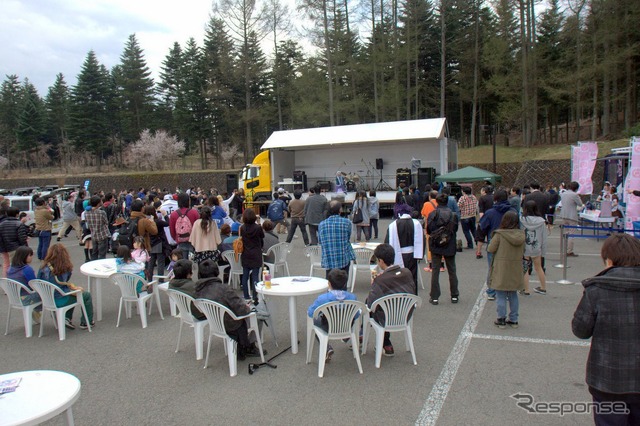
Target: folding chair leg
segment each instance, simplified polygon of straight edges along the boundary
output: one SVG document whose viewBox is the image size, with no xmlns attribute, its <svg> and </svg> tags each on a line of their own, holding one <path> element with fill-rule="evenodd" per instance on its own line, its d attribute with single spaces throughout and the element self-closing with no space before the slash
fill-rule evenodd
<svg viewBox="0 0 640 426">
<path fill-rule="evenodd" d="M 179 352 L 179 348 L 181 339 L 181 335 L 182 331 L 183 323 L 184 322 L 180 321 L 178 337 L 177 342 L 175 353 L 177 353 Z"/>
<path fill-rule="evenodd" d="M 56 319 L 58 324 L 58 328 L 59 340 L 63 341 L 66 337 L 65 316 L 66 311 L 63 311 L 59 309 L 56 312 Z"/>
<path fill-rule="evenodd" d="M 318 335 L 319 339 L 319 349 L 318 372 L 318 376 L 322 378 L 323 377 L 326 360 L 326 353 L 328 346 L 328 338 L 322 335 Z"/>
</svg>

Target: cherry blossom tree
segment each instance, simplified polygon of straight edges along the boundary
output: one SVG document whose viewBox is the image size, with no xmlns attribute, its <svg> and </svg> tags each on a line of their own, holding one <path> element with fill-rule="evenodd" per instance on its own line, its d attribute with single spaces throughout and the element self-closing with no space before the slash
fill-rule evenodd
<svg viewBox="0 0 640 426">
<path fill-rule="evenodd" d="M 128 147 L 125 157 L 125 164 L 151 170 L 162 169 L 162 163 L 168 161 L 176 161 L 183 153 L 185 149 L 185 142 L 170 134 L 165 130 L 158 130 L 152 134 L 149 129 L 144 129 L 140 135 L 140 139 L 135 142 Z"/>
</svg>

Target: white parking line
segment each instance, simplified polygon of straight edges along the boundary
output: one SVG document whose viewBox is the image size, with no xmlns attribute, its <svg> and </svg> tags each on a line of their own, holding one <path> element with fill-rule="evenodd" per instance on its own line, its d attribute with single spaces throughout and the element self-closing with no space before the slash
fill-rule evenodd
<svg viewBox="0 0 640 426">
<path fill-rule="evenodd" d="M 475 338 L 493 340 L 512 341 L 516 342 L 537 343 L 556 345 L 566 345 L 571 346 L 590 347 L 590 341 L 577 341 L 546 339 L 534 338 L 500 335 L 474 334 L 471 336 Z"/>
<path fill-rule="evenodd" d="M 456 342 L 437 380 L 425 402 L 418 418 L 415 423 L 417 425 L 434 425 L 438 418 L 449 391 L 466 353 L 486 303 L 486 299 L 484 295 L 486 286 L 483 286 Z"/>
</svg>

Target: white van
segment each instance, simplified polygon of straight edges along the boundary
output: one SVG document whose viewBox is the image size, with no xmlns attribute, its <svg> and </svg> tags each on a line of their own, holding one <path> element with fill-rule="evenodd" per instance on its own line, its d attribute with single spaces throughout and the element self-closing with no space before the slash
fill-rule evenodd
<svg viewBox="0 0 640 426">
<path fill-rule="evenodd" d="M 27 214 L 26 226 L 30 226 L 35 224 L 34 216 L 35 204 L 32 196 L 17 196 L 9 195 L 5 196 L 5 200 L 8 200 L 11 206 L 16 207 L 22 212 Z M 63 226 L 63 222 L 61 217 L 52 222 L 52 234 L 57 234 Z M 62 197 L 58 194 L 56 197 L 58 205 L 61 210 L 62 201 Z"/>
</svg>

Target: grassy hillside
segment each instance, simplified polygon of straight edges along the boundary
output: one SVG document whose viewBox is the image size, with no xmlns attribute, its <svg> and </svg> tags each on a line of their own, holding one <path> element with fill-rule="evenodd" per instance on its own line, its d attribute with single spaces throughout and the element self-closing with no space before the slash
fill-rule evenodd
<svg viewBox="0 0 640 426">
<path fill-rule="evenodd" d="M 550 160 L 571 159 L 571 151 L 569 145 L 540 145 L 532 148 L 516 147 L 509 147 L 497 146 L 496 159 L 497 163 L 504 163 L 521 162 L 524 160 Z M 483 145 L 478 147 L 471 148 L 459 149 L 458 156 L 458 162 L 460 165 L 473 164 L 483 164 L 492 163 L 492 146 Z M 613 141 L 598 142 L 599 148 L 599 158 L 609 153 L 612 148 L 625 147 L 629 145 L 629 139 L 622 139 Z"/>
</svg>

